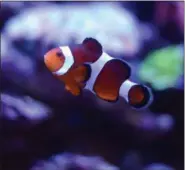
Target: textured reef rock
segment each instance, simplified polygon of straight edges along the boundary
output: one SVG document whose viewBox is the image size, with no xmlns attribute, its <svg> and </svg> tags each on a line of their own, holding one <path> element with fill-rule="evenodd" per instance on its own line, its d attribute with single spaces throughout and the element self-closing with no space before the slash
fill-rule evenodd
<svg viewBox="0 0 185 170">
<path fill-rule="evenodd" d="M 85 37 L 90 36 L 96 38 L 103 44 L 106 51 L 122 54 L 122 55 L 127 54 L 132 55 L 136 54 L 142 45 L 143 41 L 151 38 L 153 33 L 151 29 L 145 25 L 138 22 L 137 18 L 124 8 L 122 8 L 116 3 L 95 3 L 75 6 L 71 4 L 72 5 L 63 5 L 63 6 L 54 4 L 40 3 L 36 6 L 31 7 L 26 9 L 14 17 L 10 20 L 8 22 L 3 32 L 11 39 L 16 39 L 23 38 L 29 40 L 35 40 L 43 37 L 45 42 L 53 42 L 57 44 L 61 44 L 78 43 L 82 41 Z M 114 25 L 111 28 L 110 25 Z"/>
<path fill-rule="evenodd" d="M 165 164 L 161 163 L 153 163 L 149 165 L 144 168 L 144 170 L 175 170 L 175 169 Z"/>
<path fill-rule="evenodd" d="M 106 162 L 103 158 L 95 156 L 90 156 L 78 155 L 70 153 L 65 153 L 57 155 L 56 155 L 52 157 L 47 161 L 40 161 L 35 164 L 31 169 L 32 170 L 119 170 L 119 168 Z"/>
<path fill-rule="evenodd" d="M 18 120 L 21 117 L 23 117 L 31 122 L 32 121 L 41 121 L 47 118 L 51 115 L 52 110 L 47 106 L 41 102 L 39 101 L 37 101 L 28 96 L 14 96 L 3 93 L 1 95 L 1 116 L 4 117 L 14 120 Z"/>
</svg>

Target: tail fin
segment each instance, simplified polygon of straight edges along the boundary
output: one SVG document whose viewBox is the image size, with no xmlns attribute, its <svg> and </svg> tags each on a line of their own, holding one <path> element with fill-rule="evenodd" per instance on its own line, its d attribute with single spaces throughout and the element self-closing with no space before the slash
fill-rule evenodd
<svg viewBox="0 0 185 170">
<path fill-rule="evenodd" d="M 130 105 L 134 108 L 138 109 L 145 108 L 149 106 L 153 100 L 153 96 L 150 88 L 146 87 L 146 86 L 134 83 L 128 80 L 122 84 L 122 85 L 120 89 L 120 95 L 125 98 Z"/>
</svg>

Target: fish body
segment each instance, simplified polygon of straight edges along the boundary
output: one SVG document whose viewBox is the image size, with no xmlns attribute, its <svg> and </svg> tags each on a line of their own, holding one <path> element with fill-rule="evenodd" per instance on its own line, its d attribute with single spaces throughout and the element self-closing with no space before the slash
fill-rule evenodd
<svg viewBox="0 0 185 170">
<path fill-rule="evenodd" d="M 82 43 L 73 47 L 66 46 L 57 48 L 51 50 L 45 55 L 44 60 L 47 68 L 60 80 L 64 82 L 66 90 L 70 91 L 74 95 L 80 95 L 83 89 L 87 89 L 94 93 L 97 97 L 110 102 L 116 102 L 120 96 L 126 99 L 126 100 L 132 107 L 137 108 L 142 108 L 147 106 L 151 103 L 152 99 L 152 95 L 150 89 L 146 86 L 135 83 L 129 80 L 131 73 L 131 69 L 128 63 L 123 60 L 116 59 L 104 52 L 100 43 L 96 40 L 92 38 L 86 38 Z"/>
</svg>

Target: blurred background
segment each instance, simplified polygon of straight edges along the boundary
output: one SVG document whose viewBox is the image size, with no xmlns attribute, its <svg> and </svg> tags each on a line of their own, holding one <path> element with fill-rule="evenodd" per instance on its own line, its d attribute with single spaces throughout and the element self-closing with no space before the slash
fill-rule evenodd
<svg viewBox="0 0 185 170">
<path fill-rule="evenodd" d="M 15 2 L 1 2 L 0 16 L 1 46 L 1 111 L 0 115 L 1 131 L 1 157 L 3 170 L 117 170 L 183 170 L 184 120 L 184 21 L 184 2 L 161 2 L 157 1 L 145 2 L 57 2 Z M 113 104 L 100 100 L 89 92 L 84 92 L 82 96 L 76 98 L 64 90 L 64 85 L 53 77 L 43 64 L 43 55 L 53 47 L 80 43 L 85 37 L 93 37 L 99 40 L 107 53 L 116 58 L 120 58 L 129 62 L 132 68 L 131 80 L 148 85 L 154 93 L 154 101 L 148 109 L 138 111 L 133 109 L 122 99 Z"/>
</svg>

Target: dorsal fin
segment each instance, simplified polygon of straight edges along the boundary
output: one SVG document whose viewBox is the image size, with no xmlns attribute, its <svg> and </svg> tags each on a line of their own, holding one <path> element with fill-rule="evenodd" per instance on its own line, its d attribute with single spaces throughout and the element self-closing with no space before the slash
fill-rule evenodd
<svg viewBox="0 0 185 170">
<path fill-rule="evenodd" d="M 102 55 L 103 50 L 102 47 L 103 46 L 99 43 L 100 42 L 95 39 L 90 37 L 89 38 L 85 38 L 82 43 L 85 47 L 86 48 L 93 53 L 100 55 L 98 56 Z"/>
</svg>

